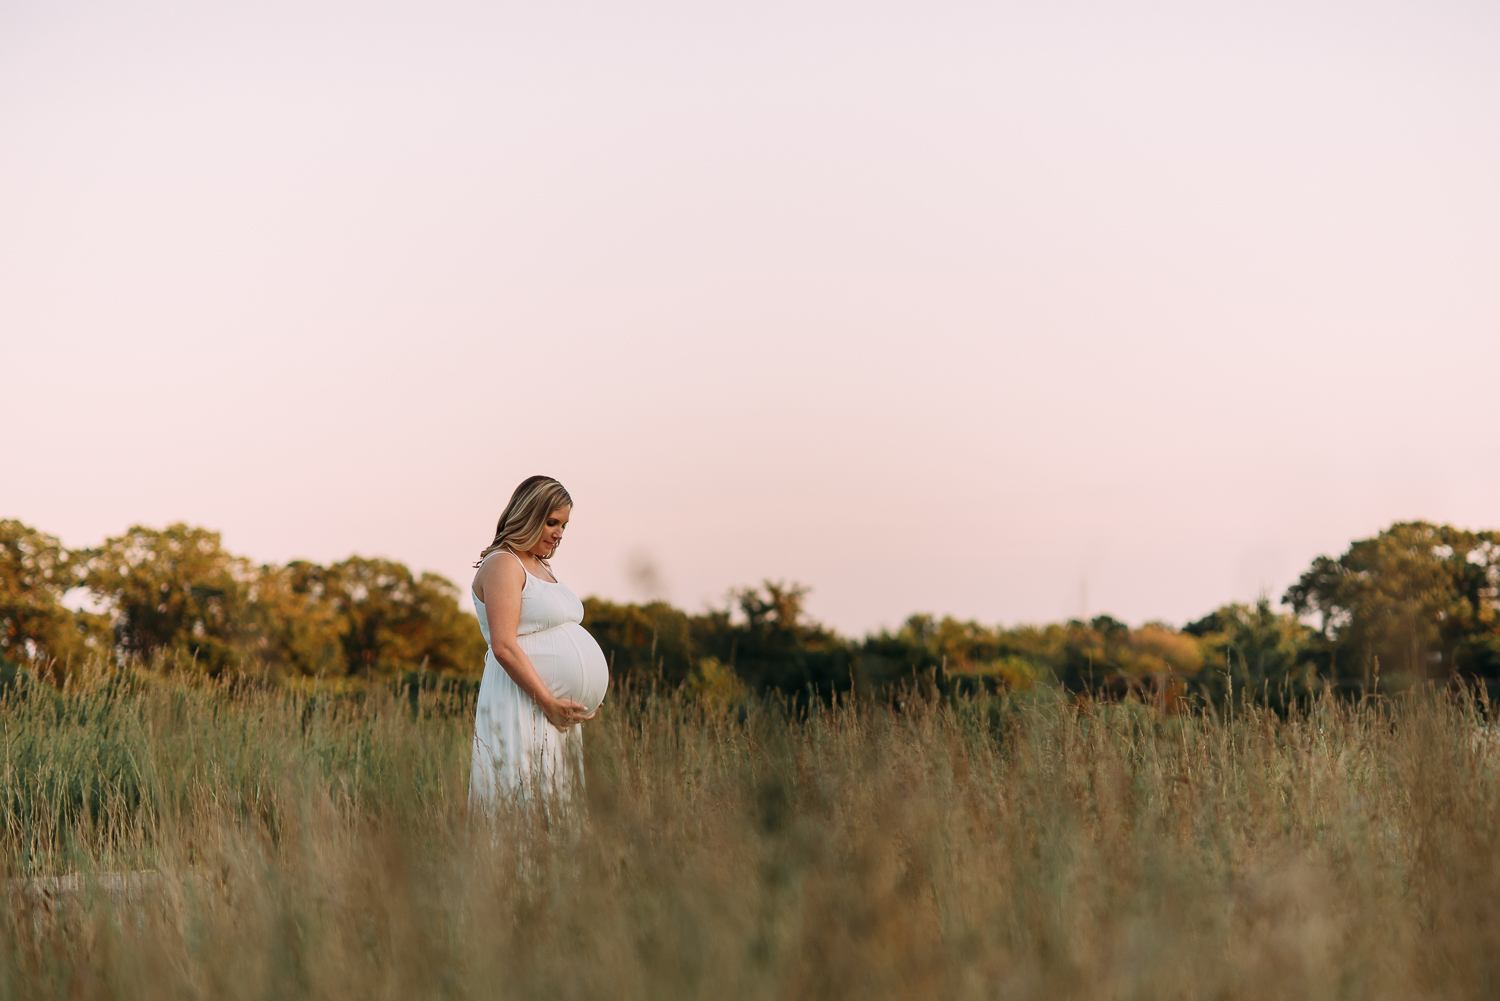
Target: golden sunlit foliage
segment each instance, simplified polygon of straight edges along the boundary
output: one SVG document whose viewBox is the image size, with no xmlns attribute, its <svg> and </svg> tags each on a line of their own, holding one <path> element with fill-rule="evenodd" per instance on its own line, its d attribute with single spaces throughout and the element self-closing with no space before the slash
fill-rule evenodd
<svg viewBox="0 0 1500 1001">
<path fill-rule="evenodd" d="M 1341 558 L 1319 557 L 1283 599 L 1292 611 L 1276 611 L 1264 597 L 1255 606 L 1228 604 L 1179 630 L 1158 622 L 1134 628 L 1105 614 L 1086 621 L 1006 627 L 917 613 L 897 628 L 853 640 L 806 618 L 804 586 L 773 581 L 733 591 L 729 607 L 693 614 L 659 601 L 640 605 L 585 598 L 585 624 L 604 648 L 615 676 L 649 678 L 667 686 L 736 693 L 779 692 L 826 700 L 842 692 L 876 693 L 913 678 L 946 693 L 1024 690 L 1039 684 L 1113 697 L 1221 702 L 1237 689 L 1281 706 L 1331 685 L 1346 692 L 1394 691 L 1432 681 L 1500 678 L 1500 534 L 1404 522 L 1352 546 Z M 223 549 L 218 533 L 181 524 L 156 530 L 137 526 L 95 548 L 69 552 L 55 539 L 12 520 L 0 524 L 0 657 L 63 677 L 88 657 L 137 658 L 165 669 L 304 677 L 380 679 L 414 672 L 478 678 L 485 654 L 473 616 L 450 581 L 386 560 L 355 556 L 327 567 L 306 562 L 258 566 Z M 70 611 L 63 598 L 78 587 L 89 593 L 101 613 Z"/>
<path fill-rule="evenodd" d="M 306 562 L 258 567 L 224 550 L 218 533 L 178 523 L 159 530 L 137 526 L 94 549 L 66 552 L 52 539 L 14 521 L 1 522 L 4 643 L 0 655 L 62 677 L 90 657 L 113 661 L 138 660 L 161 668 L 216 676 L 227 671 L 293 676 L 381 678 L 421 670 L 453 674 L 475 673 L 482 664 L 484 645 L 471 615 L 459 606 L 457 588 L 436 574 L 415 575 L 401 563 L 355 556 L 327 567 Z M 82 587 L 107 611 L 100 613 L 72 612 L 61 603 L 64 593 Z"/>
<path fill-rule="evenodd" d="M 1317 615 L 1330 673 L 1372 688 L 1376 670 L 1398 686 L 1462 676 L 1500 676 L 1500 532 L 1475 532 L 1421 522 L 1398 523 L 1374 538 L 1356 541 L 1341 558 L 1319 557 L 1284 598 L 1297 613 Z"/>
<path fill-rule="evenodd" d="M 15 520 L 0 518 L 0 658 L 20 662 L 81 662 L 91 650 L 97 650 L 105 624 L 95 617 L 76 614 L 61 603 L 65 594 L 80 584 L 80 555 L 68 552 L 55 537 L 37 531 Z"/>
</svg>

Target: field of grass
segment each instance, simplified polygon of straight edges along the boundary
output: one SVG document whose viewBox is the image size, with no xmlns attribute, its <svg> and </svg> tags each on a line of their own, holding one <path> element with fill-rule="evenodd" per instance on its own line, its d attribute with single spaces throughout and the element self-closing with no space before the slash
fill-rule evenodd
<svg viewBox="0 0 1500 1001">
<path fill-rule="evenodd" d="M 913 698 L 792 713 L 773 705 L 732 708 L 679 695 L 619 692 L 587 736 L 588 820 L 575 825 L 517 813 L 494 827 L 469 822 L 466 807 L 471 711 L 457 696 L 380 690 L 339 694 L 97 678 L 60 692 L 22 684 L 0 703 L 5 898 L 0 916 L 0 991 L 5 997 L 266 998 L 1476 998 L 1500 995 L 1500 752 L 1487 707 L 1455 694 L 1357 704 L 1315 703 L 1284 719 L 1248 707 L 1167 717 L 1144 705 L 1071 704 L 1047 694 L 944 704 Z M 122 889 L 107 873 L 154 872 Z M 46 878 L 79 873 L 74 891 Z"/>
</svg>

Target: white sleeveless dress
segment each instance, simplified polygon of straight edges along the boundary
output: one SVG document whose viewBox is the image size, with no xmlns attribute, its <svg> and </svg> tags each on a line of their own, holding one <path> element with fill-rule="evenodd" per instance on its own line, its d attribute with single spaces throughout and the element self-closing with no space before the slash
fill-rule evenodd
<svg viewBox="0 0 1500 1001">
<path fill-rule="evenodd" d="M 473 594 L 476 611 L 488 648 L 477 702 L 469 798 L 470 811 L 490 811 L 535 791 L 546 800 L 567 801 L 582 776 L 582 727 L 575 725 L 562 732 L 552 725 L 530 697 L 520 689 L 493 655 L 485 604 Z M 526 572 L 516 642 L 527 655 L 544 683 L 555 696 L 570 698 L 594 711 L 602 701 L 609 683 L 608 666 L 600 646 L 581 624 L 585 612 L 581 601 L 564 584 L 545 581 Z M 488 558 L 505 553 L 521 561 L 507 550 L 498 550 Z"/>
</svg>

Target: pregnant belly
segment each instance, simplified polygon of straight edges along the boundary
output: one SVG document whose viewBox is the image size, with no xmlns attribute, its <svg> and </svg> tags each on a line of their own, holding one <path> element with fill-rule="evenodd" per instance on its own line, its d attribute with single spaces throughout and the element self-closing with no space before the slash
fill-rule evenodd
<svg viewBox="0 0 1500 1001">
<path fill-rule="evenodd" d="M 518 637 L 517 644 L 527 653 L 543 682 L 555 696 L 574 700 L 586 706 L 590 713 L 603 701 L 609 682 L 607 662 L 599 645 L 579 623 L 570 623 Z"/>
</svg>

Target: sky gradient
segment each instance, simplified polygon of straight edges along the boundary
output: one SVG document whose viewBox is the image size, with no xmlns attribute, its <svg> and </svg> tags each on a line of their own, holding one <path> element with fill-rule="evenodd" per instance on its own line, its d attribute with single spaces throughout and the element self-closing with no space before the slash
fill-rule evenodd
<svg viewBox="0 0 1500 1001">
<path fill-rule="evenodd" d="M 1279 594 L 1312 559 L 1404 518 L 1500 528 L 1500 448 L 1495 430 L 1500 326 L 1500 6 L 1477 2 L 1004 3 L 596 3 L 85 2 L 0 0 L 0 361 L 10 433 L 0 475 L 0 512 L 84 546 L 136 524 L 203 524 L 258 562 L 385 555 L 463 582 L 515 482 L 537 471 L 561 478 L 578 502 L 556 570 L 576 591 L 625 600 L 659 595 L 695 611 L 762 577 L 808 583 L 812 615 L 856 635 L 922 610 L 1006 625 L 1097 614 L 1181 624 L 1225 602 Z"/>
</svg>

